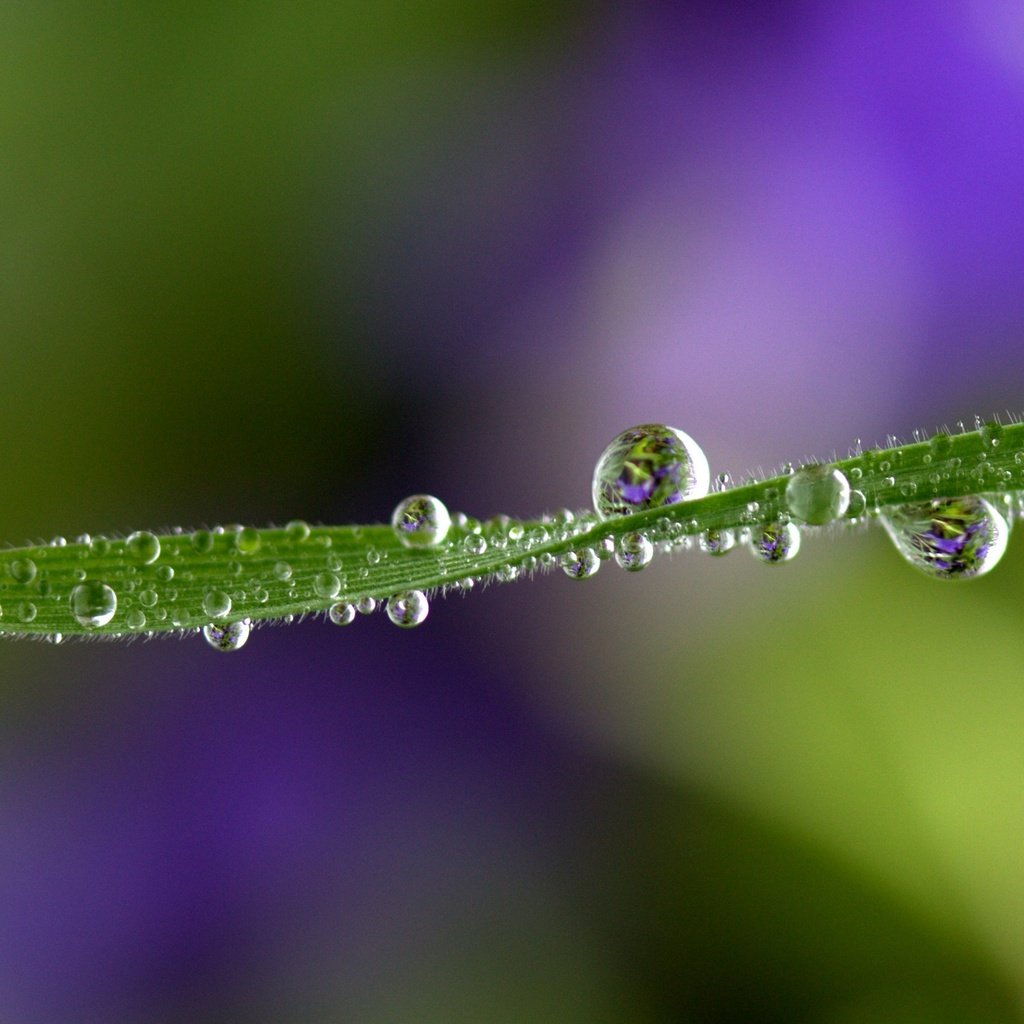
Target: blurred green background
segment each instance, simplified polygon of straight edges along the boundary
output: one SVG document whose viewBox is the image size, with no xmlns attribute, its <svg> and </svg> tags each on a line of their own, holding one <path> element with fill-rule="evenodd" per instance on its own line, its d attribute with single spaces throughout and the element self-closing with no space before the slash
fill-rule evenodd
<svg viewBox="0 0 1024 1024">
<path fill-rule="evenodd" d="M 1024 19 L 1016 5 L 980 0 L 941 11 L 926 3 L 616 4 L 385 2 L 369 4 L 6 4 L 0 12 L 0 429 L 6 460 L 0 507 L 5 542 L 220 522 L 383 521 L 401 496 L 426 489 L 473 515 L 586 505 L 593 460 L 621 428 L 657 419 L 685 429 L 733 477 L 960 419 L 1024 408 Z M 317 622 L 257 632 L 242 653 L 223 660 L 194 638 L 127 645 L 5 643 L 0 649 L 0 1017 L 7 1021 L 821 1022 L 825 1024 L 968 1024 L 1024 1020 L 1024 881 L 1022 552 L 978 582 L 941 585 L 907 569 L 879 530 L 809 538 L 794 564 L 768 571 L 746 555 L 661 559 L 637 578 L 608 567 L 584 585 L 554 576 L 434 603 L 427 625 L 402 636 L 378 616 L 343 632 Z"/>
</svg>

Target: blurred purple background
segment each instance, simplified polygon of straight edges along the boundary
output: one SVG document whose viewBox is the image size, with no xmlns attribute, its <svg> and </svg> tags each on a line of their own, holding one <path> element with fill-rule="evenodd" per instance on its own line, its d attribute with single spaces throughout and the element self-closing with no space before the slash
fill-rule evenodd
<svg viewBox="0 0 1024 1024">
<path fill-rule="evenodd" d="M 617 431 L 656 419 L 684 428 L 732 476 L 983 415 L 1024 409 L 1024 10 L 1015 2 L 552 5 L 450 1 L 429 6 L 132 9 L 17 7 L 0 13 L 1 178 L 6 540 L 226 521 L 383 521 L 403 495 L 427 489 L 468 514 L 529 514 L 587 503 L 593 460 Z M 400 635 L 379 615 L 344 632 L 317 622 L 257 631 L 244 651 L 225 659 L 194 640 L 121 645 L 6 644 L 0 651 L 0 1017 L 5 1021 L 673 1021 L 982 1022 L 1021 1020 L 1024 924 L 1020 559 L 964 591 L 912 577 L 878 535 L 809 542 L 796 564 L 774 575 L 739 552 L 720 562 L 689 555 L 630 578 L 609 568 L 583 586 L 555 576 L 436 603 L 424 628 Z"/>
</svg>

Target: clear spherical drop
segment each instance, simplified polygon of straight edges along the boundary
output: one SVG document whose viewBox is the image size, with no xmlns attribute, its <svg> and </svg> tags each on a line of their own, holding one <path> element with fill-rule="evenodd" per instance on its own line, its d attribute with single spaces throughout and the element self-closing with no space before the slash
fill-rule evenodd
<svg viewBox="0 0 1024 1024">
<path fill-rule="evenodd" d="M 238 621 L 224 624 L 212 623 L 205 625 L 202 630 L 203 635 L 208 645 L 217 650 L 227 652 L 236 651 L 245 645 L 250 635 L 251 629 L 251 623 L 248 618 Z"/>
<path fill-rule="evenodd" d="M 156 561 L 160 556 L 161 546 L 159 538 L 154 534 L 148 531 L 136 531 L 128 536 L 125 543 L 129 554 L 135 560 L 144 564 L 150 564 Z"/>
<path fill-rule="evenodd" d="M 603 518 L 630 514 L 705 496 L 709 491 L 710 471 L 706 457 L 697 443 L 682 431 L 661 424 L 645 424 L 625 430 L 607 446 L 598 460 L 593 476 L 592 493 L 595 511 Z"/>
<path fill-rule="evenodd" d="M 634 572 L 643 570 L 652 561 L 654 553 L 653 545 L 647 534 L 640 532 L 633 532 L 625 535 L 620 539 L 615 555 L 615 560 L 620 567 L 628 571 Z"/>
<path fill-rule="evenodd" d="M 880 517 L 897 549 L 907 562 L 935 579 L 966 579 L 984 575 L 1000 561 L 1006 549 L 1010 530 L 1008 522 L 992 503 L 978 496 L 966 496 L 905 505 L 886 512 Z"/>
<path fill-rule="evenodd" d="M 377 609 L 377 603 L 376 599 L 370 596 L 362 596 L 356 603 L 356 608 L 359 613 L 363 615 L 370 615 Z"/>
<path fill-rule="evenodd" d="M 476 555 L 481 555 L 486 552 L 488 545 L 487 541 L 483 536 L 476 534 L 468 534 L 463 541 L 464 548 L 469 554 Z"/>
<path fill-rule="evenodd" d="M 218 620 L 228 615 L 232 608 L 232 598 L 226 593 L 218 588 L 209 591 L 204 595 L 202 605 L 204 614 Z"/>
<path fill-rule="evenodd" d="M 338 602 L 330 607 L 328 614 L 331 622 L 336 625 L 349 625 L 354 621 L 356 614 L 356 609 L 353 604 L 346 602 Z"/>
<path fill-rule="evenodd" d="M 701 551 L 714 556 L 722 556 L 732 550 L 735 545 L 735 536 L 731 530 L 710 529 L 702 533 L 699 537 L 698 543 Z"/>
<path fill-rule="evenodd" d="M 311 531 L 310 526 L 303 520 L 296 519 L 291 521 L 286 524 L 285 529 L 286 534 L 290 540 L 297 542 L 304 542 L 309 538 Z"/>
<path fill-rule="evenodd" d="M 191 536 L 191 543 L 194 549 L 201 553 L 209 553 L 213 548 L 215 543 L 213 534 L 209 530 L 203 529 L 196 529 Z"/>
<path fill-rule="evenodd" d="M 144 628 L 147 620 L 144 611 L 138 608 L 131 610 L 126 617 L 126 624 L 132 629 L 138 630 Z"/>
<path fill-rule="evenodd" d="M 419 625 L 426 619 L 429 611 L 429 603 L 425 594 L 418 590 L 411 590 L 394 595 L 387 601 L 386 612 L 391 622 L 403 628 L 411 628 Z"/>
<path fill-rule="evenodd" d="M 850 493 L 850 498 L 846 513 L 847 516 L 852 519 L 859 518 L 865 514 L 867 509 L 867 504 L 866 497 L 862 491 L 854 489 Z"/>
<path fill-rule="evenodd" d="M 18 617 L 20 621 L 27 624 L 35 620 L 37 613 L 37 606 L 32 602 L 22 602 L 18 607 Z"/>
<path fill-rule="evenodd" d="M 774 522 L 754 528 L 749 543 L 754 556 L 763 563 L 772 565 L 779 564 L 792 560 L 800 550 L 801 534 L 798 526 L 792 523 Z"/>
<path fill-rule="evenodd" d="M 277 561 L 273 567 L 273 573 L 276 579 L 280 581 L 285 582 L 291 579 L 293 572 L 291 565 L 284 561 Z"/>
<path fill-rule="evenodd" d="M 145 589 L 139 595 L 139 600 L 142 605 L 147 608 L 153 608 L 158 602 L 158 596 L 157 592 L 151 589 Z"/>
<path fill-rule="evenodd" d="M 494 575 L 499 582 L 509 583 L 515 581 L 519 578 L 521 571 L 517 565 L 507 564 L 496 569 Z"/>
<path fill-rule="evenodd" d="M 787 482 L 785 497 L 787 509 L 799 521 L 814 525 L 826 524 L 845 514 L 850 503 L 850 485 L 845 475 L 835 467 L 818 464 L 809 464 L 797 471 Z"/>
<path fill-rule="evenodd" d="M 34 580 L 37 574 L 37 568 L 35 562 L 30 558 L 15 558 L 8 565 L 8 572 L 15 581 L 22 584 L 29 584 Z"/>
<path fill-rule="evenodd" d="M 109 623 L 114 617 L 117 607 L 117 596 L 113 588 L 99 581 L 88 581 L 76 585 L 70 593 L 69 604 L 72 615 L 81 626 L 96 628 L 101 627 Z"/>
<path fill-rule="evenodd" d="M 562 555 L 559 561 L 564 573 L 572 579 L 585 579 L 594 576 L 600 568 L 601 562 L 596 552 L 588 547 L 578 550 L 570 551 Z"/>
<path fill-rule="evenodd" d="M 255 527 L 247 526 L 240 529 L 237 533 L 235 539 L 235 545 L 236 549 L 240 554 L 247 555 L 255 553 L 261 546 L 261 537 L 259 532 Z"/>
<path fill-rule="evenodd" d="M 317 596 L 324 599 L 332 599 L 340 592 L 341 588 L 340 580 L 334 573 L 328 572 L 324 572 L 317 575 L 314 580 L 314 590 Z"/>
</svg>

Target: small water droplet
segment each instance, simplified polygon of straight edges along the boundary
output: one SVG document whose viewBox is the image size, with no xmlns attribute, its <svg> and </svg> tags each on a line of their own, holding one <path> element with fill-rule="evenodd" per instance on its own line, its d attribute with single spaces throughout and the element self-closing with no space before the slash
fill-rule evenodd
<svg viewBox="0 0 1024 1024">
<path fill-rule="evenodd" d="M 314 580 L 314 591 L 319 598 L 326 599 L 332 599 L 340 592 L 341 588 L 340 580 L 335 574 L 328 572 L 318 573 Z"/>
<path fill-rule="evenodd" d="M 386 612 L 391 622 L 403 628 L 411 628 L 419 625 L 426 619 L 429 612 L 429 601 L 423 592 L 418 590 L 410 590 L 393 595 L 387 602 Z"/>
<path fill-rule="evenodd" d="M 848 518 L 858 518 L 865 514 L 867 506 L 866 496 L 861 490 L 851 490 L 850 494 L 850 498 L 846 514 Z"/>
<path fill-rule="evenodd" d="M 624 535 L 620 540 L 615 555 L 615 560 L 619 566 L 628 571 L 634 572 L 643 570 L 652 561 L 654 552 L 653 545 L 648 536 L 642 532 L 633 532 Z"/>
<path fill-rule="evenodd" d="M 615 539 L 611 536 L 605 536 L 596 543 L 595 548 L 598 557 L 603 560 L 608 560 L 615 554 Z"/>
<path fill-rule="evenodd" d="M 849 504 L 850 486 L 846 476 L 836 468 L 828 465 L 811 464 L 801 468 L 787 483 L 785 497 L 788 510 L 796 519 L 809 524 L 819 525 L 827 523 L 845 514 Z"/>
<path fill-rule="evenodd" d="M 230 575 L 240 575 L 244 569 L 242 565 L 238 560 L 229 561 L 227 568 Z"/>
<path fill-rule="evenodd" d="M 283 561 L 277 561 L 273 567 L 273 573 L 276 579 L 283 582 L 290 580 L 293 572 L 291 565 Z"/>
<path fill-rule="evenodd" d="M 732 486 L 732 480 L 731 475 L 727 472 L 716 474 L 711 489 L 713 493 L 721 493 L 729 490 Z"/>
<path fill-rule="evenodd" d="M 473 555 L 481 555 L 487 551 L 487 541 L 483 536 L 476 534 L 470 534 L 465 537 L 463 544 L 466 551 Z"/>
<path fill-rule="evenodd" d="M 380 553 L 375 548 L 370 548 L 366 553 L 366 560 L 369 565 L 377 565 L 381 559 Z"/>
<path fill-rule="evenodd" d="M 133 629 L 142 629 L 146 624 L 146 615 L 141 609 L 137 608 L 131 610 L 126 617 L 126 624 Z"/>
<path fill-rule="evenodd" d="M 204 614 L 214 619 L 221 619 L 228 615 L 232 608 L 232 598 L 226 593 L 218 588 L 209 591 L 204 595 L 202 603 Z"/>
<path fill-rule="evenodd" d="M 31 602 L 22 602 L 18 607 L 18 618 L 23 623 L 30 623 L 35 620 L 37 613 L 37 608 L 35 604 Z"/>
<path fill-rule="evenodd" d="M 800 550 L 801 534 L 798 526 L 792 523 L 778 521 L 763 525 L 753 530 L 749 541 L 751 549 L 757 559 L 767 564 L 779 564 L 792 560 Z"/>
<path fill-rule="evenodd" d="M 107 554 L 110 548 L 110 543 L 108 538 L 101 536 L 96 536 L 91 539 L 89 543 L 90 552 L 96 556 L 101 557 Z"/>
<path fill-rule="evenodd" d="M 704 496 L 709 492 L 710 470 L 704 453 L 694 440 L 680 430 L 659 424 L 645 424 L 625 430 L 605 448 L 597 462 L 593 477 L 592 492 L 595 509 L 602 518 L 629 514 Z"/>
<path fill-rule="evenodd" d="M 309 524 L 302 520 L 297 519 L 291 521 L 286 524 L 285 529 L 286 534 L 289 539 L 295 542 L 304 542 L 309 538 L 311 531 Z"/>
<path fill-rule="evenodd" d="M 731 551 L 735 544 L 735 536 L 731 530 L 710 529 L 700 534 L 699 539 L 700 551 L 715 556 L 722 556 Z"/>
<path fill-rule="evenodd" d="M 336 625 L 349 625 L 354 621 L 356 614 L 356 609 L 353 604 L 346 602 L 338 602 L 330 607 L 328 614 L 331 622 Z"/>
<path fill-rule="evenodd" d="M 494 574 L 497 581 L 508 583 L 513 582 L 519 578 L 520 572 L 519 567 L 511 564 L 507 564 L 496 569 Z"/>
<path fill-rule="evenodd" d="M 451 526 L 451 519 L 447 508 L 441 500 L 430 495 L 418 494 L 406 498 L 395 507 L 391 520 L 392 528 L 405 546 L 412 548 L 434 546 L 444 541 Z"/>
<path fill-rule="evenodd" d="M 35 579 L 37 572 L 37 568 L 35 562 L 30 558 L 15 558 L 8 565 L 8 572 L 15 581 L 22 584 L 29 584 Z"/>
<path fill-rule="evenodd" d="M 202 553 L 209 553 L 213 548 L 215 543 L 213 534 L 209 530 L 203 529 L 196 529 L 191 536 L 191 544 L 196 551 Z"/>
<path fill-rule="evenodd" d="M 1005 517 L 988 501 L 975 495 L 906 505 L 887 511 L 881 518 L 897 549 L 910 564 L 934 578 L 943 579 L 964 579 L 980 576 L 991 570 L 1000 560 L 1007 546 L 1009 527 Z"/>
<path fill-rule="evenodd" d="M 117 607 L 117 595 L 111 587 L 99 581 L 89 581 L 77 585 L 72 589 L 69 600 L 71 613 L 80 625 L 97 628 L 108 624 L 114 617 Z"/>
<path fill-rule="evenodd" d="M 1004 429 L 1001 424 L 995 421 L 991 421 L 981 426 L 981 435 L 983 443 L 990 448 L 995 448 L 1000 445 Z"/>
<path fill-rule="evenodd" d="M 365 615 L 373 614 L 377 607 L 377 602 L 375 598 L 368 596 L 362 596 L 356 603 L 356 608 L 359 613 Z"/>
<path fill-rule="evenodd" d="M 225 624 L 211 623 L 204 626 L 202 632 L 207 644 L 216 650 L 228 652 L 238 650 L 246 644 L 251 631 L 251 623 L 249 619 L 237 621 Z"/>
<path fill-rule="evenodd" d="M 158 567 L 155 572 L 157 579 L 162 582 L 169 582 L 174 578 L 175 572 L 174 567 L 165 564 Z"/>
<path fill-rule="evenodd" d="M 932 455 L 937 458 L 942 458 L 949 454 L 952 447 L 952 441 L 950 436 L 947 432 L 943 431 L 935 434 L 929 441 L 929 445 Z"/>
<path fill-rule="evenodd" d="M 63 548 L 67 546 L 67 541 L 65 537 L 57 535 L 50 542 L 50 546 L 56 548 Z"/>
<path fill-rule="evenodd" d="M 129 535 L 125 543 L 128 553 L 135 559 L 143 564 L 150 564 L 156 561 L 160 556 L 161 546 L 159 538 L 154 534 L 148 531 L 136 531 Z"/>
<path fill-rule="evenodd" d="M 249 555 L 258 551 L 261 546 L 261 537 L 259 532 L 255 527 L 247 526 L 240 529 L 236 535 L 235 540 L 235 547 L 238 552 L 243 555 Z"/>
<path fill-rule="evenodd" d="M 569 551 L 560 557 L 560 564 L 566 575 L 573 579 L 585 579 L 594 576 L 599 570 L 601 562 L 596 552 L 588 547 L 580 550 Z"/>
<path fill-rule="evenodd" d="M 257 587 L 253 594 L 254 598 L 257 602 L 257 603 L 264 604 L 269 600 L 269 593 L 264 587 Z"/>
<path fill-rule="evenodd" d="M 158 600 L 158 596 L 157 592 L 151 589 L 144 589 L 139 595 L 139 601 L 145 608 L 151 608 L 157 604 Z"/>
</svg>

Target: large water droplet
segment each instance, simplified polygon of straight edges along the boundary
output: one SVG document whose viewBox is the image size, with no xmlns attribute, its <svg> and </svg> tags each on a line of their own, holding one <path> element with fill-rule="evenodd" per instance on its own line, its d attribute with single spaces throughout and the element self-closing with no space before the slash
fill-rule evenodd
<svg viewBox="0 0 1024 1024">
<path fill-rule="evenodd" d="M 314 580 L 314 590 L 317 596 L 321 598 L 328 599 L 334 598 L 341 590 L 341 586 L 339 578 L 333 573 L 329 572 L 318 573 Z"/>
<path fill-rule="evenodd" d="M 330 607 L 328 614 L 331 622 L 336 625 L 348 625 L 353 622 L 356 614 L 356 609 L 353 604 L 346 602 L 338 602 Z"/>
<path fill-rule="evenodd" d="M 418 590 L 410 590 L 394 595 L 387 601 L 386 612 L 391 622 L 403 628 L 412 628 L 422 623 L 427 617 L 429 610 L 429 601 L 423 592 Z"/>
<path fill-rule="evenodd" d="M 845 475 L 835 467 L 818 464 L 811 464 L 801 468 L 788 481 L 785 492 L 786 505 L 790 513 L 797 519 L 805 523 L 816 525 L 828 523 L 845 514 L 850 502 L 850 485 Z"/>
<path fill-rule="evenodd" d="M 117 607 L 117 595 L 111 587 L 99 581 L 88 581 L 77 585 L 72 589 L 69 600 L 69 606 L 72 614 L 80 625 L 88 627 L 101 627 L 109 623 L 114 617 Z"/>
<path fill-rule="evenodd" d="M 255 527 L 247 526 L 240 529 L 237 533 L 235 539 L 235 546 L 237 551 L 241 554 L 246 555 L 255 553 L 261 546 L 261 539 L 259 531 Z"/>
<path fill-rule="evenodd" d="M 249 619 L 245 619 L 224 624 L 211 623 L 203 627 L 202 632 L 207 643 L 216 650 L 228 652 L 238 650 L 245 645 L 250 635 L 251 629 L 251 623 Z"/>
<path fill-rule="evenodd" d="M 592 492 L 595 510 L 604 518 L 629 514 L 704 496 L 709 490 L 710 470 L 704 453 L 693 439 L 680 430 L 659 424 L 645 424 L 624 431 L 608 445 L 598 460 L 593 477 Z"/>
<path fill-rule="evenodd" d="M 1006 549 L 1009 533 L 1008 520 L 988 501 L 974 495 L 906 505 L 887 511 L 881 518 L 897 548 L 909 563 L 935 579 L 965 579 L 980 576 L 988 572 L 998 563 Z"/>
<path fill-rule="evenodd" d="M 562 555 L 559 561 L 562 568 L 566 575 L 573 579 L 584 579 L 594 576 L 600 568 L 601 562 L 596 552 L 588 547 L 580 550 L 570 551 Z"/>
<path fill-rule="evenodd" d="M 751 550 L 757 559 L 767 564 L 778 564 L 792 560 L 799 551 L 801 540 L 800 529 L 793 523 L 773 522 L 754 529 L 750 541 Z"/>
<path fill-rule="evenodd" d="M 633 572 L 641 571 L 652 561 L 654 552 L 653 544 L 647 535 L 641 532 L 633 532 L 624 535 L 619 541 L 615 556 L 616 563 L 625 570 Z"/>
<path fill-rule="evenodd" d="M 8 570 L 12 578 L 17 582 L 23 584 L 29 584 L 35 579 L 37 572 L 37 568 L 35 562 L 29 558 L 15 558 L 8 565 Z"/>
<path fill-rule="evenodd" d="M 161 547 L 159 538 L 154 534 L 148 531 L 136 531 L 128 536 L 125 543 L 129 554 L 135 559 L 143 564 L 151 564 L 159 558 Z"/>
<path fill-rule="evenodd" d="M 202 603 L 204 614 L 215 619 L 223 618 L 230 613 L 232 606 L 232 598 L 226 593 L 218 588 L 206 592 Z"/>
</svg>

